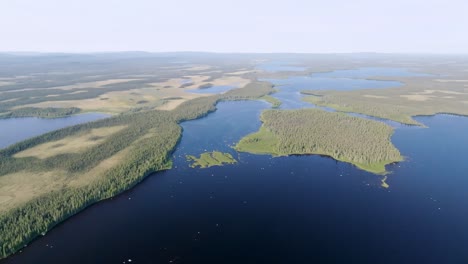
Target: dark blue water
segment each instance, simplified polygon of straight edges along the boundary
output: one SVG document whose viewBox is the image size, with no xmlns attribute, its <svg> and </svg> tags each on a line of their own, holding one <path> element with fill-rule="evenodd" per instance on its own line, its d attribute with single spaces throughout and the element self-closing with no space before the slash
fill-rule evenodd
<svg viewBox="0 0 468 264">
<path fill-rule="evenodd" d="M 0 119 L 0 148 L 3 148 L 26 139 L 43 134 L 47 132 L 74 125 L 93 121 L 104 118 L 109 117 L 110 115 L 99 113 L 86 113 L 84 114 L 74 115 L 69 117 L 49 119 L 31 117 L 29 118 L 18 118 Z"/>
<path fill-rule="evenodd" d="M 388 189 L 380 187 L 381 177 L 356 169 L 351 165 L 320 156 L 298 156 L 275 158 L 265 155 L 238 154 L 227 146 L 261 126 L 257 116 L 268 104 L 260 102 L 227 102 L 218 104 L 218 110 L 205 118 L 183 123 L 183 138 L 174 155 L 174 169 L 152 175 L 133 189 L 113 199 L 98 204 L 73 217 L 30 245 L 19 254 L 7 259 L 2 263 L 130 263 L 173 263 L 466 263 L 468 256 L 466 249 L 468 241 L 467 171 L 468 141 L 468 118 L 441 115 L 416 119 L 430 128 L 402 127 L 396 130 L 392 140 L 407 158 L 405 162 L 389 166 Z M 236 164 L 205 169 L 190 169 L 185 160 L 185 154 L 199 154 L 205 151 L 218 150 L 232 152 L 240 162 Z"/>
<path fill-rule="evenodd" d="M 217 94 L 226 92 L 237 87 L 232 86 L 229 86 L 225 85 L 227 86 L 213 86 L 209 88 L 200 89 L 192 90 L 188 90 L 186 91 L 192 93 L 205 94 Z"/>
</svg>

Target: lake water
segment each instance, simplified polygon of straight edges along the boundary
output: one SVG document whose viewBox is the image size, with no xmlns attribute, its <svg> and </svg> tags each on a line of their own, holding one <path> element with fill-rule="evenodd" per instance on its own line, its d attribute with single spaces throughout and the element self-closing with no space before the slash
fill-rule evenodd
<svg viewBox="0 0 468 264">
<path fill-rule="evenodd" d="M 64 222 L 14 256 L 1 263 L 130 263 L 179 263 L 430 263 L 466 263 L 468 238 L 467 174 L 468 138 L 468 118 L 446 115 L 415 118 L 430 128 L 402 126 L 397 128 L 392 140 L 406 158 L 404 162 L 386 167 L 392 172 L 387 178 L 390 189 L 380 187 L 382 177 L 357 169 L 351 165 L 316 155 L 273 158 L 269 156 L 238 153 L 229 147 L 247 134 L 255 131 L 260 127 L 259 114 L 270 105 L 259 101 L 220 102 L 217 111 L 204 118 L 183 123 L 183 137 L 174 154 L 174 169 L 153 174 L 134 188 L 116 197 L 93 206 Z M 233 165 L 203 169 L 190 168 L 184 155 L 198 155 L 211 149 L 231 153 L 239 162 Z"/>
<path fill-rule="evenodd" d="M 65 127 L 97 120 L 111 116 L 110 115 L 99 113 L 85 113 L 62 118 L 57 118 L 49 119 L 32 117 L 22 118 L 18 118 L 0 119 L 0 148 L 3 148 L 26 139 Z"/>
</svg>

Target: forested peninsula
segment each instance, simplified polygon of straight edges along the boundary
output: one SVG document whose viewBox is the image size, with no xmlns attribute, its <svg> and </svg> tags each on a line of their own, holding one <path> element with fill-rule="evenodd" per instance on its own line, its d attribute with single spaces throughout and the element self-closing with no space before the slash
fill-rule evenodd
<svg viewBox="0 0 468 264">
<path fill-rule="evenodd" d="M 32 195 L 15 200 L 5 208 L 0 209 L 0 258 L 5 257 L 15 252 L 37 236 L 46 233 L 49 229 L 92 204 L 115 195 L 132 187 L 153 172 L 171 168 L 170 156 L 181 136 L 180 122 L 201 117 L 215 110 L 216 103 L 220 101 L 257 99 L 274 92 L 271 84 L 264 82 L 252 82 L 242 88 L 229 91 L 223 94 L 198 98 L 185 102 L 172 111 L 151 110 L 124 114 L 94 122 L 72 126 L 29 139 L 0 150 L 0 180 L 8 181 L 12 188 L 30 188 Z M 66 154 L 66 145 L 60 144 L 61 140 L 79 139 L 84 147 L 77 151 L 75 146 Z M 56 155 L 44 157 L 33 149 L 40 148 L 62 148 Z M 102 135 L 88 138 L 84 136 L 90 133 Z M 43 177 L 33 177 L 39 174 Z"/>
<path fill-rule="evenodd" d="M 241 139 L 235 147 L 237 151 L 259 154 L 270 154 L 274 156 L 280 156 L 296 154 L 317 154 L 329 156 L 337 160 L 353 164 L 359 168 L 377 174 L 382 174 L 386 172 L 385 165 L 403 160 L 403 158 L 391 142 L 390 138 L 393 133 L 393 128 L 381 122 L 350 116 L 342 113 L 328 112 L 318 109 L 302 109 L 298 110 L 265 110 L 260 117 L 263 123 L 260 130 Z"/>
</svg>

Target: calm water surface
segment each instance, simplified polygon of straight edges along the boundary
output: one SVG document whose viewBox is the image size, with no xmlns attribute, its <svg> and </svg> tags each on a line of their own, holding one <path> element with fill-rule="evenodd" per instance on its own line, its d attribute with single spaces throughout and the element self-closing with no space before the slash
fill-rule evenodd
<svg viewBox="0 0 468 264">
<path fill-rule="evenodd" d="M 47 132 L 74 125 L 93 121 L 104 118 L 109 117 L 110 115 L 99 113 L 86 113 L 84 114 L 74 115 L 69 117 L 48 119 L 32 117 L 24 118 L 18 118 L 0 119 L 0 148 L 3 148 L 26 139 L 43 134 Z"/>
<path fill-rule="evenodd" d="M 467 263 L 468 221 L 467 190 L 468 118 L 445 115 L 416 118 L 430 128 L 401 126 L 397 128 L 392 140 L 406 158 L 405 162 L 388 166 L 391 173 L 388 177 L 389 189 L 380 187 L 381 177 L 357 169 L 351 165 L 320 156 L 296 156 L 276 158 L 266 155 L 254 155 L 236 152 L 228 147 L 247 134 L 255 131 L 260 127 L 259 116 L 261 111 L 269 107 L 265 102 L 220 102 L 217 111 L 204 118 L 183 123 L 183 137 L 174 154 L 174 168 L 164 172 L 156 173 L 134 188 L 112 199 L 98 204 L 71 218 L 31 244 L 21 252 L 1 263 L 130 263 L 179 263 L 429 263 Z M 184 155 L 195 155 L 212 150 L 228 151 L 239 160 L 237 164 L 205 169 L 193 169 L 188 166 Z"/>
</svg>

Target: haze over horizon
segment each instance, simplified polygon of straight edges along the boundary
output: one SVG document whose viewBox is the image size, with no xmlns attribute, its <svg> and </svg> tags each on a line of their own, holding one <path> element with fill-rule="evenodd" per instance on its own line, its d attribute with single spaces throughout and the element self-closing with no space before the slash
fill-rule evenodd
<svg viewBox="0 0 468 264">
<path fill-rule="evenodd" d="M 465 13 L 468 8 L 468 2 L 460 0 L 373 1 L 369 0 L 345 1 L 307 1 L 303 0 L 273 1 L 260 0 L 253 2 L 245 0 L 231 1 L 219 1 L 211 0 L 191 1 L 187 0 L 163 1 L 137 0 L 132 2 L 103 0 L 98 2 L 89 0 L 73 1 L 45 0 L 41 1 L 18 0 L 13 2 L 5 2 L 0 5 L 0 33 L 3 37 L 0 43 L 0 51 L 11 52 L 71 52 L 75 53 L 90 52 L 139 51 L 158 52 L 187 51 L 257 53 L 339 53 L 362 52 L 397 53 L 468 53 L 468 36 L 464 33 L 468 18 Z"/>
</svg>

